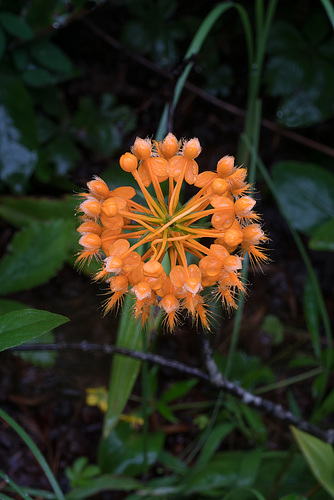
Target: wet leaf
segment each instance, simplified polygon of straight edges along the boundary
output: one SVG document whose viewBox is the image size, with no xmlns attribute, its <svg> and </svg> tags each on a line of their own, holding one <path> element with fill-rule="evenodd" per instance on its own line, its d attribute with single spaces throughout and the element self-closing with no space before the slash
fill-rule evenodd
<svg viewBox="0 0 334 500">
<path fill-rule="evenodd" d="M 315 437 L 292 426 L 290 427 L 296 440 L 313 474 L 321 484 L 326 491 L 332 496 L 334 496 L 334 452 L 331 445 L 322 441 Z"/>
<path fill-rule="evenodd" d="M 35 222 L 24 228 L 13 237 L 8 253 L 0 260 L 0 294 L 8 294 L 23 290 L 28 289 L 46 282 L 56 274 L 68 256 L 70 247 L 72 228 L 72 222 L 59 219 L 46 222 Z"/>
<path fill-rule="evenodd" d="M 10 312 L 0 317 L 0 351 L 23 344 L 55 328 L 70 320 L 63 316 L 46 311 L 43 311 L 35 309 L 22 309 L 22 310 Z"/>
<path fill-rule="evenodd" d="M 273 180 L 286 216 L 289 221 L 295 229 L 307 233 L 312 233 L 322 224 L 330 218 L 334 216 L 334 175 L 319 165 L 309 163 L 289 162 L 275 163 L 273 170 Z"/>
<path fill-rule="evenodd" d="M 30 40 L 33 36 L 33 32 L 31 28 L 27 22 L 22 18 L 17 15 L 10 12 L 0 12 L 0 21 L 4 29 L 10 34 L 16 37 L 25 40 Z"/>
<path fill-rule="evenodd" d="M 13 191 L 22 192 L 37 163 L 38 157 L 37 148 L 38 144 L 37 135 L 37 129 L 33 107 L 31 99 L 20 80 L 15 77 L 2 75 L 0 78 L 0 179 L 10 185 Z"/>
</svg>

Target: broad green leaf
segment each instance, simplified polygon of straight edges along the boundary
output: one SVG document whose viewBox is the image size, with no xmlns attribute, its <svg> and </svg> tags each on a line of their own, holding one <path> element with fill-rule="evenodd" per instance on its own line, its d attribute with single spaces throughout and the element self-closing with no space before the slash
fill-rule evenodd
<svg viewBox="0 0 334 500">
<path fill-rule="evenodd" d="M 71 196 L 65 196 L 61 199 L 47 198 L 22 197 L 18 198 L 9 196 L 5 197 L 2 197 L 0 207 L 0 215 L 8 222 L 17 227 L 21 227 L 34 222 L 41 221 L 49 221 L 52 219 L 65 219 L 73 222 L 73 227 L 75 223 L 74 214 L 79 202 L 74 196 L 70 195 Z"/>
<path fill-rule="evenodd" d="M 288 161 L 275 164 L 273 170 L 273 180 L 286 217 L 295 229 L 307 233 L 312 232 L 334 215 L 334 175 L 319 165 L 307 163 L 291 162 Z"/>
<path fill-rule="evenodd" d="M 16 346 L 29 341 L 70 320 L 63 316 L 46 311 L 43 311 L 35 309 L 23 309 L 8 313 L 0 317 L 0 351 Z"/>
<path fill-rule="evenodd" d="M 37 163 L 38 159 L 37 146 L 38 148 L 37 129 L 33 107 L 30 95 L 27 92 L 19 78 L 3 74 L 0 78 L 0 180 L 9 185 L 14 192 L 23 192 L 26 184 L 32 173 Z"/>
<path fill-rule="evenodd" d="M 314 354 L 317 358 L 320 358 L 321 352 L 321 335 L 319 325 L 320 327 L 320 314 L 319 310 L 318 301 L 311 282 L 310 278 L 308 276 L 304 289 L 304 310 L 305 316 L 307 323 L 308 328 L 311 335 L 312 343 Z"/>
<path fill-rule="evenodd" d="M 30 45 L 30 52 L 34 60 L 46 68 L 57 72 L 64 73 L 68 73 L 73 70 L 73 66 L 71 61 L 67 55 L 65 54 L 63 50 L 53 43 L 45 40 L 40 40 L 35 42 Z"/>
<path fill-rule="evenodd" d="M 108 408 L 105 416 L 103 434 L 104 438 L 107 438 L 116 425 L 131 393 L 134 384 L 137 378 L 141 364 L 141 362 L 130 357 L 115 355 L 113 358 L 110 381 L 108 403 Z M 118 327 L 116 344 L 120 347 L 124 347 L 137 350 L 142 348 L 142 337 L 143 333 L 142 328 L 141 321 L 135 319 L 132 313 L 133 301 L 130 297 L 126 297 L 123 305 L 120 322 Z"/>
<path fill-rule="evenodd" d="M 324 223 L 314 231 L 311 238 L 309 242 L 309 246 L 312 250 L 325 251 L 334 251 L 334 217 L 328 221 Z"/>
<path fill-rule="evenodd" d="M 292 426 L 290 427 L 296 440 L 313 474 L 327 492 L 333 497 L 334 495 L 334 452 L 332 446 L 311 435 Z"/>
<path fill-rule="evenodd" d="M 0 315 L 3 315 L 13 311 L 30 308 L 30 306 L 14 300 L 4 299 L 0 299 Z"/>
<path fill-rule="evenodd" d="M 207 463 L 212 457 L 217 449 L 225 438 L 227 436 L 235 429 L 235 423 L 227 423 L 225 422 L 214 427 L 208 436 L 202 449 L 197 462 L 198 465 Z"/>
<path fill-rule="evenodd" d="M 3 31 L 0 26 L 0 61 L 2 57 L 6 47 L 6 37 Z"/>
<path fill-rule="evenodd" d="M 31 288 L 46 282 L 57 273 L 68 256 L 72 234 L 72 222 L 59 219 L 46 222 L 35 222 L 24 228 L 13 236 L 9 252 L 0 260 L 0 294 L 8 294 Z"/>
<path fill-rule="evenodd" d="M 103 472 L 110 472 L 116 474 L 125 474 L 135 476 L 145 471 L 147 465 L 152 465 L 157 461 L 164 444 L 165 434 L 161 432 L 153 432 L 148 435 L 146 443 L 144 434 L 140 432 L 130 429 L 129 425 L 121 422 L 109 435 L 108 437 L 100 442 L 98 463 Z M 145 463 L 145 455 L 147 459 L 148 464 Z M 145 452 L 145 444 L 147 448 Z"/>
<path fill-rule="evenodd" d="M 0 21 L 4 29 L 10 34 L 24 40 L 30 40 L 33 36 L 33 32 L 31 28 L 27 22 L 22 18 L 17 15 L 10 12 L 0 12 Z"/>
<path fill-rule="evenodd" d="M 136 480 L 131 477 L 121 477 L 114 475 L 110 474 L 106 474 L 101 476 L 94 479 L 89 486 L 75 488 L 66 495 L 66 500 L 73 500 L 90 499 L 97 494 L 107 491 L 127 491 L 136 490 L 142 487 L 142 483 Z"/>
</svg>

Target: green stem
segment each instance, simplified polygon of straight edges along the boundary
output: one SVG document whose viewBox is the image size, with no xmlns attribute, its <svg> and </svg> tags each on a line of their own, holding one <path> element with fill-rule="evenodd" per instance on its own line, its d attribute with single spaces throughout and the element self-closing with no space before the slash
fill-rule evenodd
<svg viewBox="0 0 334 500">
<path fill-rule="evenodd" d="M 307 379 L 323 373 L 323 367 L 319 367 L 314 369 L 307 372 L 303 373 L 282 381 L 266 385 L 255 390 L 253 394 L 260 394 L 281 388 L 303 381 Z"/>
<path fill-rule="evenodd" d="M 148 415 L 148 387 L 149 381 L 148 364 L 144 361 L 142 364 L 142 375 L 141 379 L 142 383 L 142 416 L 144 421 L 143 430 L 143 455 L 144 469 L 147 474 L 148 470 Z M 148 348 L 147 341 L 147 336 L 148 332 L 143 327 L 142 332 L 142 347 L 143 353 L 147 353 Z"/>
<path fill-rule="evenodd" d="M 18 434 L 28 447 L 37 460 L 49 481 L 56 496 L 57 500 L 65 500 L 65 496 L 63 494 L 57 481 L 43 455 L 30 437 L 25 431 L 12 417 L 7 414 L 4 410 L 0 409 L 0 417 L 10 425 L 17 434 Z"/>
</svg>

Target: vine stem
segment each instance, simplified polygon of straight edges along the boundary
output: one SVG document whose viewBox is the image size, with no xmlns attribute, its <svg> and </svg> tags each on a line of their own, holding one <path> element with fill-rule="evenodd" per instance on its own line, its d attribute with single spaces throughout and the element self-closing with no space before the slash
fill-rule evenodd
<svg viewBox="0 0 334 500">
<path fill-rule="evenodd" d="M 212 355 L 212 351 L 207 337 L 203 335 L 203 349 L 207 373 L 197 368 L 182 363 L 178 361 L 168 359 L 159 355 L 137 351 L 112 345 L 96 344 L 85 342 L 70 344 L 63 342 L 58 344 L 30 345 L 29 344 L 9 349 L 15 351 L 62 351 L 66 350 L 97 351 L 101 351 L 107 354 L 117 354 L 126 356 L 140 360 L 149 362 L 197 377 L 215 387 L 235 397 L 248 406 L 264 412 L 279 420 L 286 422 L 288 425 L 292 425 L 330 444 L 334 445 L 334 429 L 323 430 L 307 421 L 298 418 L 282 406 L 243 389 L 240 385 L 230 381 L 221 374 L 218 369 Z"/>
</svg>

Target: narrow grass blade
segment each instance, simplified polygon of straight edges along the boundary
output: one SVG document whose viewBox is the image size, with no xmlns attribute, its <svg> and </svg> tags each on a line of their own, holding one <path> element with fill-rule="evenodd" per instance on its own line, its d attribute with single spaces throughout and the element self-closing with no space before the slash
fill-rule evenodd
<svg viewBox="0 0 334 500">
<path fill-rule="evenodd" d="M 57 481 L 43 455 L 30 437 L 20 425 L 2 409 L 0 409 L 0 417 L 10 425 L 13 429 L 21 438 L 25 443 L 35 457 L 45 474 L 49 481 L 52 488 L 55 493 L 57 500 L 65 500 L 64 496 Z"/>
<path fill-rule="evenodd" d="M 198 53 L 212 27 L 221 15 L 228 9 L 234 6 L 233 2 L 223 2 L 212 9 L 211 11 L 204 20 L 196 33 L 186 53 L 184 60 L 187 61 L 189 58 Z M 175 107 L 178 101 L 183 88 L 194 62 L 190 61 L 187 65 L 179 78 L 175 87 L 172 107 Z M 163 111 L 156 135 L 156 140 L 162 140 L 167 130 L 168 106 L 166 105 Z"/>
<path fill-rule="evenodd" d="M 8 475 L 3 472 L 4 471 L 0 470 L 0 476 L 14 491 L 24 499 L 27 500 L 33 500 L 32 498 L 26 491 L 23 487 L 21 487 L 8 477 Z M 10 498 L 2 495 L 0 492 L 1 498 Z"/>
<path fill-rule="evenodd" d="M 273 196 L 282 214 L 285 218 L 287 224 L 290 230 L 308 273 L 309 279 L 313 288 L 314 294 L 316 298 L 323 323 L 328 346 L 332 346 L 332 334 L 330 322 L 328 314 L 317 276 L 299 235 L 290 223 L 288 218 L 285 213 L 284 208 L 281 203 L 276 187 L 262 161 L 258 157 L 257 162 L 258 168 Z M 322 393 L 319 394 L 319 401 L 321 400 L 327 384 L 331 369 L 332 357 L 332 349 L 326 349 L 324 378 L 325 382 L 322 388 Z M 251 150 L 252 146 L 248 138 L 244 135 L 243 139 Z"/>
<path fill-rule="evenodd" d="M 321 2 L 325 10 L 334 29 L 334 7 L 331 0 L 321 0 Z"/>
</svg>

